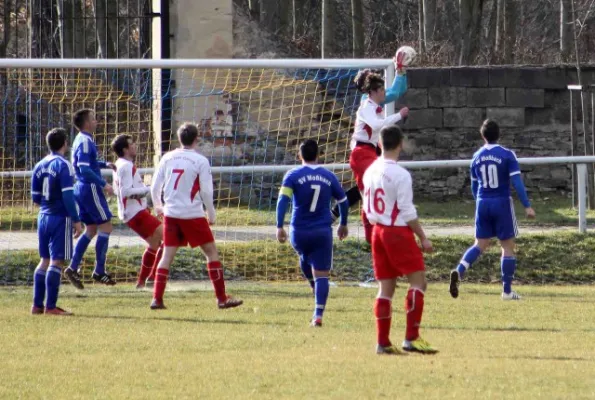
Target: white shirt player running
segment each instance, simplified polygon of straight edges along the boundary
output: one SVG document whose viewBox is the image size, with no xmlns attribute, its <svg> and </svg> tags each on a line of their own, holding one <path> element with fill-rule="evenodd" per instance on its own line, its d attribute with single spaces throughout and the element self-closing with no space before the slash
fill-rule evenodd
<svg viewBox="0 0 595 400">
<path fill-rule="evenodd" d="M 213 183 L 210 166 L 207 158 L 192 149 L 176 149 L 163 156 L 153 177 L 151 192 L 154 207 L 162 207 L 161 193 L 163 193 L 164 204 L 163 212 L 166 217 L 182 219 L 192 219 L 205 217 L 205 211 L 203 207 L 203 202 L 210 223 L 215 223 L 215 209 L 213 203 Z"/>
<path fill-rule="evenodd" d="M 412 179 L 410 173 L 394 161 L 381 157 L 372 163 L 365 173 L 363 178 L 364 186 L 364 201 L 363 206 L 369 221 L 373 224 L 378 224 L 386 226 L 407 226 L 407 222 L 411 221 L 417 218 L 417 214 L 416 209 L 413 203 L 413 196 Z"/>
<path fill-rule="evenodd" d="M 115 163 L 117 170 L 113 172 L 114 191 L 117 197 L 118 203 L 118 217 L 125 223 L 129 221 L 141 211 L 147 208 L 147 202 L 145 197 L 150 193 L 150 187 L 145 185 L 132 161 L 123 158 L 119 158 Z"/>
<path fill-rule="evenodd" d="M 364 99 L 357 110 L 354 131 L 350 145 L 352 150 L 355 148 L 356 142 L 360 142 L 369 143 L 375 146 L 378 144 L 380 130 L 385 126 L 393 125 L 400 121 L 402 118 L 400 113 L 393 114 L 386 118 L 383 115 L 383 108 L 368 97 L 369 98 Z"/>
</svg>

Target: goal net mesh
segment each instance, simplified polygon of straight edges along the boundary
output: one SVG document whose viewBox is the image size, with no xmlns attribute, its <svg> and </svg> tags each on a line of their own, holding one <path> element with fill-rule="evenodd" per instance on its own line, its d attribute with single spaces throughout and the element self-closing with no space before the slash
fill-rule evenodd
<svg viewBox="0 0 595 400">
<path fill-rule="evenodd" d="M 169 135 L 161 129 L 171 123 L 172 148 L 176 148 L 175 129 L 183 121 L 195 122 L 200 128 L 199 151 L 209 158 L 214 171 L 215 195 L 218 219 L 213 229 L 228 277 L 263 280 L 291 280 L 301 276 L 297 258 L 289 245 L 279 245 L 275 240 L 275 207 L 279 188 L 284 172 L 252 172 L 251 167 L 257 165 L 294 165 L 298 163 L 296 146 L 306 138 L 318 139 L 322 152 L 321 163 L 347 163 L 353 115 L 360 101 L 352 82 L 357 69 L 172 69 L 168 75 L 152 69 L 64 69 L 0 69 L 0 284 L 30 283 L 33 271 L 39 260 L 36 230 L 37 208 L 31 201 L 29 172 L 46 153 L 45 134 L 54 127 L 66 127 L 71 133 L 71 144 L 75 134 L 71 121 L 72 113 L 81 108 L 94 108 L 99 122 L 95 138 L 101 156 L 108 161 L 115 161 L 108 145 L 116 135 L 124 133 L 132 135 L 138 143 L 137 168 L 152 168 L 158 160 L 161 138 Z M 135 280 L 144 246 L 144 242 L 117 219 L 116 198 L 110 197 L 109 201 L 114 217 L 106 268 L 119 281 Z M 347 271 L 341 267 L 342 257 L 369 269 L 369 257 L 362 241 L 353 240 L 342 244 L 342 251 L 335 251 L 335 273 L 344 279 L 363 279 L 362 271 Z M 172 266 L 172 278 L 200 279 L 206 276 L 204 256 L 197 250 L 183 249 Z M 95 255 L 93 241 L 87 250 L 82 269 L 86 281 L 92 273 Z M 336 171 L 346 190 L 353 185 L 351 171 Z M 163 114 L 171 119 L 165 122 L 156 110 L 170 106 Z M 232 167 L 231 172 L 217 173 L 218 167 Z M 359 224 L 356 208 L 351 221 Z M 150 170 L 143 178 L 150 184 Z M 163 81 L 162 76 L 172 77 Z"/>
</svg>

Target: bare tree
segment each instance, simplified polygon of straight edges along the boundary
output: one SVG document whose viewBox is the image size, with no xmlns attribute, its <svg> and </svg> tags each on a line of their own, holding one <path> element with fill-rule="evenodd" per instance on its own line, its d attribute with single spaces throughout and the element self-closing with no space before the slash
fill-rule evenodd
<svg viewBox="0 0 595 400">
<path fill-rule="evenodd" d="M 85 53 L 84 32 L 85 26 L 81 23 L 84 4 L 83 5 L 81 0 L 57 0 L 56 4 L 59 32 L 60 53 L 62 58 L 83 58 L 87 55 Z"/>
<path fill-rule="evenodd" d="M 504 35 L 503 62 L 509 64 L 514 64 L 516 40 L 516 33 L 518 18 L 518 5 L 517 0 L 505 0 L 504 21 Z"/>
<path fill-rule="evenodd" d="M 324 58 L 332 56 L 333 42 L 333 34 L 331 0 L 322 0 L 322 24 L 321 57 Z"/>
<path fill-rule="evenodd" d="M 8 47 L 10 43 L 12 30 L 11 27 L 11 16 L 12 0 L 4 0 L 3 29 L 3 40 L 0 46 L 0 58 L 7 58 L 7 53 Z"/>
<path fill-rule="evenodd" d="M 459 16 L 461 35 L 459 57 L 459 65 L 469 65 L 475 62 L 479 51 L 480 35 L 481 20 L 484 0 L 459 0 Z"/>
<path fill-rule="evenodd" d="M 94 0 L 94 4 L 96 21 L 96 29 L 99 46 L 99 53 L 102 58 L 117 58 L 116 39 L 118 34 L 117 29 L 118 5 L 118 0 Z"/>
<path fill-rule="evenodd" d="M 437 0 L 423 0 L 423 19 L 424 33 L 423 38 L 427 47 L 428 43 L 433 41 L 434 37 L 436 18 L 437 4 Z"/>
<path fill-rule="evenodd" d="M 420 55 L 425 53 L 424 27 L 424 0 L 418 0 L 418 51 Z"/>
<path fill-rule="evenodd" d="M 572 40 L 573 36 L 572 31 L 572 22 L 570 16 L 571 0 L 560 0 L 560 56 L 562 62 L 569 62 L 571 58 L 572 50 Z"/>
<path fill-rule="evenodd" d="M 364 43 L 363 14 L 362 0 L 351 0 L 351 8 L 352 30 L 352 40 L 353 38 L 352 54 L 354 58 L 360 58 L 364 57 Z"/>
<path fill-rule="evenodd" d="M 248 5 L 251 18 L 258 21 L 260 18 L 260 1 L 258 0 L 248 0 Z"/>
</svg>

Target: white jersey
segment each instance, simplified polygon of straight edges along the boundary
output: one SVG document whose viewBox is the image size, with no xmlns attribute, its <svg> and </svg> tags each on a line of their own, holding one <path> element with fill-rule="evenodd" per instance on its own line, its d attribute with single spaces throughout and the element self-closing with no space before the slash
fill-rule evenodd
<svg viewBox="0 0 595 400">
<path fill-rule="evenodd" d="M 357 142 L 369 143 L 377 147 L 379 140 L 379 134 L 381 129 L 385 126 L 390 126 L 395 124 L 402 119 L 399 112 L 384 119 L 383 108 L 368 97 L 361 102 L 356 114 L 356 120 L 351 142 L 351 149 L 353 149 Z"/>
<path fill-rule="evenodd" d="M 118 216 L 122 221 L 127 222 L 133 218 L 137 213 L 147 208 L 147 202 L 145 197 L 150 193 L 150 187 L 145 186 L 136 168 L 132 162 L 123 158 L 119 158 L 115 163 L 117 170 L 113 172 L 114 191 L 117 197 L 118 203 Z"/>
<path fill-rule="evenodd" d="M 381 157 L 372 163 L 365 173 L 363 178 L 364 188 L 364 195 L 363 204 L 364 210 L 370 223 L 388 226 L 407 226 L 407 222 L 411 221 L 417 218 L 417 213 L 413 201 L 412 179 L 410 174 L 407 170 L 400 166 L 393 160 L 388 160 Z"/>
<path fill-rule="evenodd" d="M 165 154 L 162 158 L 153 179 L 151 190 L 152 199 L 155 206 L 161 207 L 163 203 L 161 197 L 162 193 L 164 202 L 163 208 L 164 216 L 182 219 L 192 219 L 204 217 L 205 213 L 203 207 L 204 203 L 210 223 L 215 223 L 215 211 L 213 203 L 213 183 L 210 166 L 207 158 L 192 149 L 177 149 Z"/>
</svg>

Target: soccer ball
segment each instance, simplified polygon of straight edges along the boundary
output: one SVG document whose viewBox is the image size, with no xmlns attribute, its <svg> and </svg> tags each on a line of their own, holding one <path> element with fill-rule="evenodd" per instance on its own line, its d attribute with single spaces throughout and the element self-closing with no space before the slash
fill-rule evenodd
<svg viewBox="0 0 595 400">
<path fill-rule="evenodd" d="M 401 46 L 396 52 L 395 56 L 398 64 L 399 64 L 405 67 L 409 66 L 414 63 L 417 55 L 415 49 L 409 46 Z"/>
</svg>

